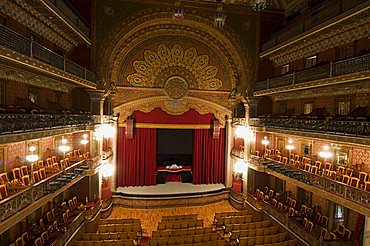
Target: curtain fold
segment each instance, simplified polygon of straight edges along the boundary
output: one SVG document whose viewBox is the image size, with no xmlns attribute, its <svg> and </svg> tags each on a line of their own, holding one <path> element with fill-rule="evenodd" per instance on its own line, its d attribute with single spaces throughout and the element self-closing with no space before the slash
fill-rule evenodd
<svg viewBox="0 0 370 246">
<path fill-rule="evenodd" d="M 125 132 L 125 128 L 120 127 L 118 134 L 118 151 L 117 155 L 118 159 L 117 164 L 117 186 L 138 186 L 155 185 L 156 183 L 156 129 L 148 129 L 136 128 L 132 139 L 126 139 Z"/>
<path fill-rule="evenodd" d="M 224 147 L 225 141 L 224 142 L 225 134 L 224 129 L 221 129 L 220 135 L 218 139 L 212 138 L 212 130 L 208 129 L 195 129 L 193 132 L 193 166 L 192 170 L 193 174 L 193 184 L 200 184 L 224 183 L 225 175 L 225 151 Z"/>
</svg>

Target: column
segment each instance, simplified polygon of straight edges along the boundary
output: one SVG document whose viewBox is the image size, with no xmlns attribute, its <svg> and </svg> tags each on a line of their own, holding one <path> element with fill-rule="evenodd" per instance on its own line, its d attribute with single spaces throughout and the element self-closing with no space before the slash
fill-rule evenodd
<svg viewBox="0 0 370 246">
<path fill-rule="evenodd" d="M 249 138 L 248 136 L 244 138 L 244 161 L 246 164 L 246 166 L 243 172 L 243 194 L 247 194 L 248 190 L 248 165 L 250 157 L 250 143 Z M 250 127 L 249 120 L 249 108 L 250 110 L 249 104 L 248 97 L 247 99 L 244 103 L 245 111 L 245 126 L 248 132 L 249 130 L 250 132 L 249 127 Z"/>
<path fill-rule="evenodd" d="M 231 118 L 227 118 L 225 127 L 226 129 L 226 135 L 225 139 L 226 141 L 225 160 L 226 165 L 225 176 L 225 184 L 226 188 L 231 188 L 232 186 L 232 169 L 230 153 L 231 153 L 233 136 L 231 124 L 232 123 L 232 119 Z"/>
<path fill-rule="evenodd" d="M 361 245 L 370 245 L 370 217 L 367 217 L 366 215 L 365 220 L 364 229 L 363 240 L 363 244 Z"/>
</svg>

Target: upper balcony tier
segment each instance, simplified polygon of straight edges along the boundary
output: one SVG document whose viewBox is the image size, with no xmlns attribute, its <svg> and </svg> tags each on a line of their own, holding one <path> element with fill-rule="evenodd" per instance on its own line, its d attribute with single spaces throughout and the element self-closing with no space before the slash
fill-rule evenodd
<svg viewBox="0 0 370 246">
<path fill-rule="evenodd" d="M 72 48 L 71 44 L 76 45 L 79 43 L 84 44 L 91 45 L 91 33 L 89 25 L 85 21 L 74 7 L 66 1 L 62 0 L 54 0 L 38 1 L 32 0 L 14 1 L 4 0 L 3 7 L 5 13 L 13 12 L 12 17 L 24 25 L 37 32 L 37 29 L 43 27 L 44 31 L 49 28 L 54 30 L 65 39 L 68 40 L 69 48 Z M 39 25 L 31 24 L 30 20 L 39 22 Z M 86 5 L 86 9 L 91 6 Z"/>
<path fill-rule="evenodd" d="M 323 87 L 335 86 L 337 90 L 347 89 L 349 82 L 351 86 L 356 86 L 356 88 L 360 90 L 368 88 L 370 84 L 369 80 L 370 76 L 370 54 L 364 55 L 336 62 L 332 62 L 329 64 L 312 68 L 266 80 L 255 84 L 255 89 L 254 96 L 260 96 L 271 95 L 276 96 L 276 99 L 282 98 L 301 97 L 307 96 L 312 97 L 312 88 L 317 89 L 317 88 L 326 89 Z M 325 90 L 325 95 L 333 93 L 336 90 Z"/>
<path fill-rule="evenodd" d="M 96 75 L 92 72 L 46 48 L 26 37 L 21 35 L 2 25 L 0 25 L 0 65 L 4 65 L 6 67 L 12 66 L 11 69 L 18 69 L 21 74 L 25 70 L 35 74 L 40 75 L 43 80 L 54 81 L 54 89 L 60 89 L 60 81 L 67 82 L 67 87 L 80 86 L 88 88 L 96 88 Z M 8 70 L 5 67 L 4 70 Z"/>
<path fill-rule="evenodd" d="M 370 145 L 370 141 L 369 137 L 370 133 L 370 122 L 367 121 L 331 120 L 329 118 L 323 119 L 294 118 L 271 118 L 267 117 L 265 118 L 254 118 L 250 119 L 250 125 L 258 129 L 267 131 L 276 132 L 283 134 L 295 135 L 309 138 L 324 139 L 332 141 L 345 142 L 363 145 Z"/>
<path fill-rule="evenodd" d="M 261 48 L 261 57 L 267 56 L 280 49 L 289 47 L 292 45 L 299 45 L 302 40 L 296 37 L 304 38 L 324 31 L 323 29 L 329 30 L 332 28 L 332 24 L 336 24 L 338 22 L 346 21 L 346 17 L 350 18 L 356 8 L 370 2 L 367 0 L 335 0 L 324 4 L 319 8 L 309 10 L 303 13 L 267 40 L 262 43 Z"/>
</svg>

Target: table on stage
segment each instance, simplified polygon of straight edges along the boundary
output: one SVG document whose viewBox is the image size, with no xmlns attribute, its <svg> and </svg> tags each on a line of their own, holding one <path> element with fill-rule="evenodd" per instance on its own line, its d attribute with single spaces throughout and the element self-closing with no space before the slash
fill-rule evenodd
<svg viewBox="0 0 370 246">
<path fill-rule="evenodd" d="M 157 168 L 156 183 L 159 184 L 169 182 L 176 182 L 191 183 L 192 181 L 192 177 L 191 166 L 179 166 L 175 168 L 171 168 L 171 166 L 162 166 Z"/>
</svg>

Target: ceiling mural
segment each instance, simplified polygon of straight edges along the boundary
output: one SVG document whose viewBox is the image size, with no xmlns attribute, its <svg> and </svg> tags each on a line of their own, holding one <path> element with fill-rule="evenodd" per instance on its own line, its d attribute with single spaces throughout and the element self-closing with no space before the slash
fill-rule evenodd
<svg viewBox="0 0 370 246">
<path fill-rule="evenodd" d="M 164 87 L 170 77 L 183 72 L 170 68 L 182 68 L 179 70 L 188 70 L 181 76 L 186 82 L 190 89 L 209 90 L 216 90 L 220 89 L 222 85 L 222 81 L 215 76 L 218 74 L 218 69 L 216 66 L 209 64 L 210 59 L 208 55 L 199 53 L 195 47 L 191 47 L 184 49 L 180 44 L 176 44 L 171 47 L 168 47 L 161 43 L 156 51 L 150 50 L 145 50 L 143 60 L 137 60 L 133 62 L 135 73 L 128 75 L 127 80 L 130 85 L 140 87 Z"/>
</svg>

